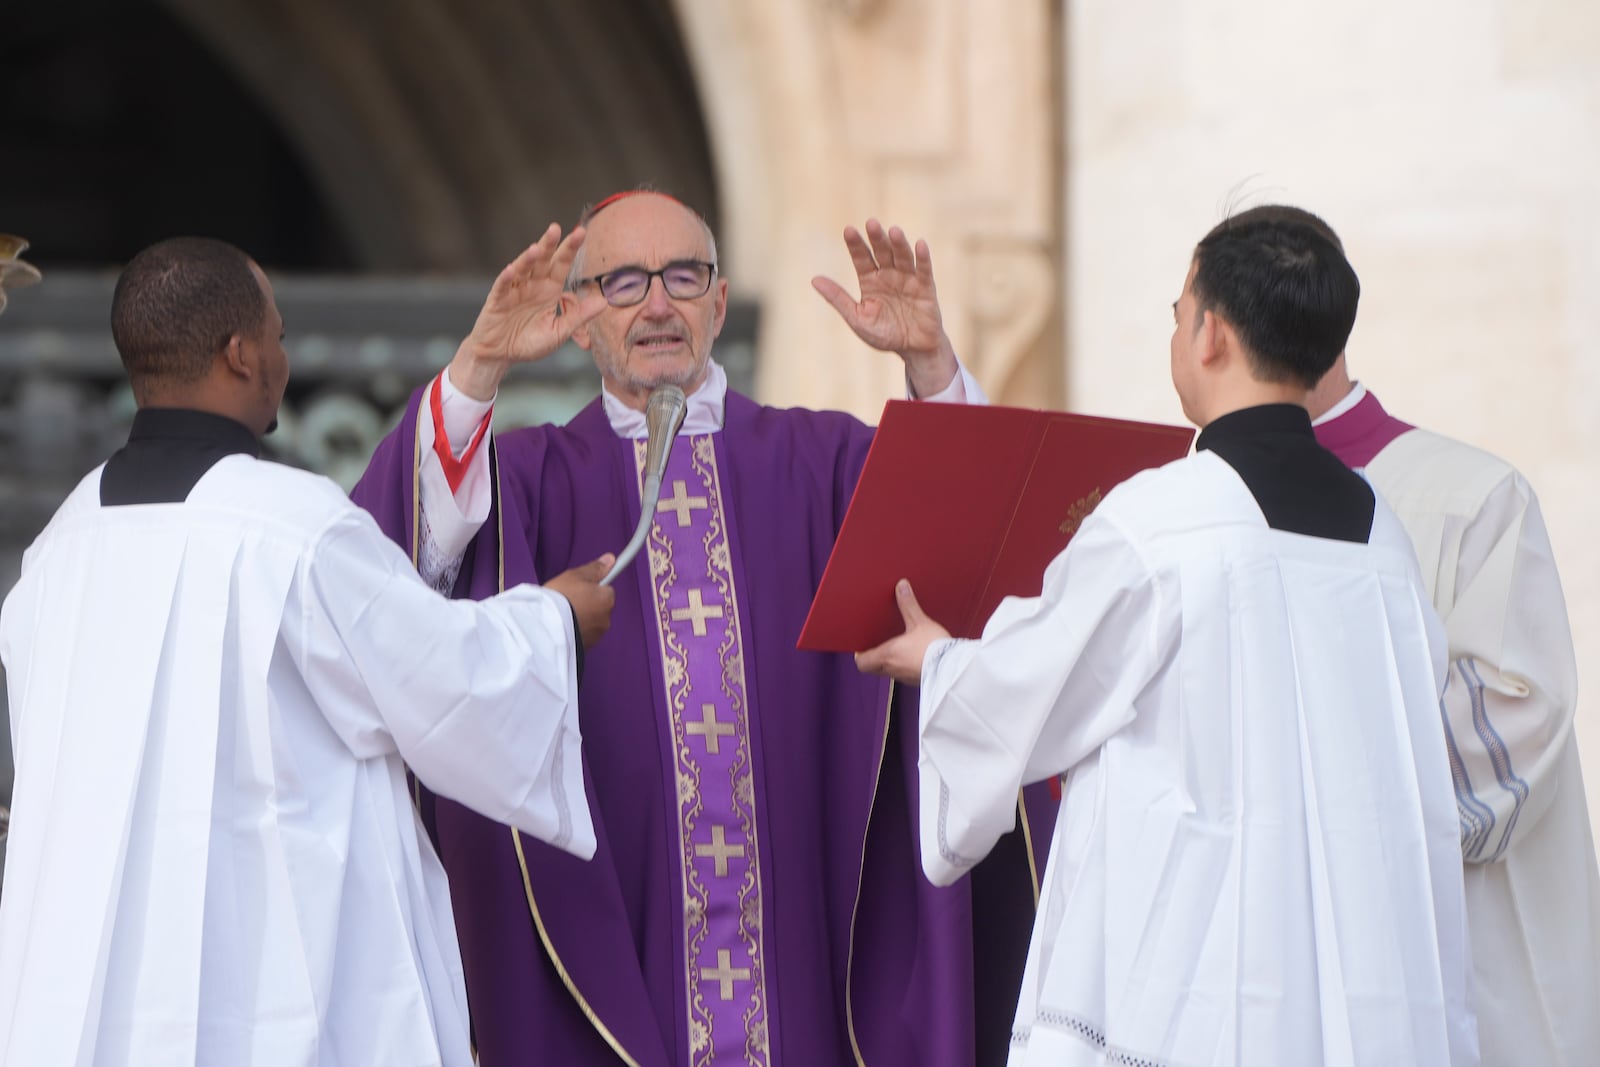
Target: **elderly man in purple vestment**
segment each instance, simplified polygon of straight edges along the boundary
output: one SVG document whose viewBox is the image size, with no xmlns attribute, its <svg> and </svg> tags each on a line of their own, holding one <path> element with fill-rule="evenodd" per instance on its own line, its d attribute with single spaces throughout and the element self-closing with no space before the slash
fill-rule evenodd
<svg viewBox="0 0 1600 1067">
<path fill-rule="evenodd" d="M 618 577 L 611 635 L 588 653 L 580 696 L 588 788 L 598 839 L 596 859 L 585 864 L 441 798 L 418 796 L 451 881 L 478 1050 L 484 1067 L 530 1063 L 704 1067 L 855 1064 L 948 1067 L 1003 1061 L 1038 886 L 1025 816 L 1008 852 L 958 886 L 938 890 L 922 878 L 915 853 L 915 731 L 902 732 L 891 685 L 857 673 L 849 656 L 798 652 L 795 642 L 871 441 L 872 429 L 845 414 L 768 408 L 730 390 L 711 353 L 728 305 L 712 234 L 700 215 L 666 195 L 635 191 L 600 202 L 563 244 L 580 246 L 565 286 L 579 298 L 571 337 L 595 357 L 603 393 L 568 424 L 488 434 L 490 407 L 508 366 L 549 354 L 559 284 L 549 276 L 559 227 L 504 272 L 448 369 L 417 394 L 354 493 L 442 591 L 478 598 L 623 546 L 639 519 L 648 393 L 667 382 L 689 394 L 686 419 L 671 451 L 644 553 Z M 844 232 L 862 292 L 859 301 L 823 277 L 814 285 L 865 343 L 903 359 L 910 395 L 930 400 L 983 401 L 943 331 L 927 246 L 875 222 Z"/>
</svg>

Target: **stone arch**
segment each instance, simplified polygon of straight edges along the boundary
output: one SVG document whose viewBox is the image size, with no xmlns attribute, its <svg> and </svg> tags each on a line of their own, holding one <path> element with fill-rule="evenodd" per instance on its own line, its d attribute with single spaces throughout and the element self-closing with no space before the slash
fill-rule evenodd
<svg viewBox="0 0 1600 1067">
<path fill-rule="evenodd" d="M 237 69 L 297 145 L 363 267 L 382 271 L 492 271 L 515 255 L 553 219 L 568 222 L 596 191 L 647 183 L 676 192 L 717 218 L 716 191 L 698 98 L 667 0 L 616 0 L 583 6 L 555 0 L 506 4 L 485 0 L 358 0 L 330 5 L 319 0 L 160 0 Z"/>
</svg>

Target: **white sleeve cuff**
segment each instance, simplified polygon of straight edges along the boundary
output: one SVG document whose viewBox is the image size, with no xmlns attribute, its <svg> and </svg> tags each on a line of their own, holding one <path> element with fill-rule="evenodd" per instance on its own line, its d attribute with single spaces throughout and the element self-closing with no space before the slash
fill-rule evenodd
<svg viewBox="0 0 1600 1067">
<path fill-rule="evenodd" d="M 473 457 L 458 489 L 453 493 L 434 446 L 435 430 L 430 406 L 425 400 L 420 406 L 417 431 L 420 458 L 419 485 L 422 543 L 419 547 L 419 568 L 425 581 L 436 589 L 452 569 L 458 569 L 467 548 L 486 520 L 492 503 L 489 463 L 489 442 L 484 440 Z M 446 388 L 440 403 L 448 403 Z M 475 429 L 467 431 L 467 441 Z M 447 381 L 447 375 L 441 375 L 441 382 Z M 445 422 L 451 421 L 446 409 Z M 476 403 L 459 394 L 468 403 Z"/>
<path fill-rule="evenodd" d="M 473 399 L 456 388 L 450 378 L 448 368 L 439 377 L 440 398 L 445 432 L 453 455 L 459 459 L 464 453 L 485 418 L 493 408 L 494 397 L 486 402 Z"/>
<path fill-rule="evenodd" d="M 948 691 L 955 678 L 973 655 L 977 642 L 952 638 L 938 640 L 929 645 L 924 657 L 920 682 L 922 710 L 930 709 L 938 704 Z"/>
<path fill-rule="evenodd" d="M 957 360 L 957 373 L 943 390 L 929 396 L 920 399 L 925 402 L 988 405 L 988 398 L 982 388 L 960 360 Z M 907 399 L 915 400 L 919 399 L 912 392 L 908 374 L 906 386 Z"/>
</svg>

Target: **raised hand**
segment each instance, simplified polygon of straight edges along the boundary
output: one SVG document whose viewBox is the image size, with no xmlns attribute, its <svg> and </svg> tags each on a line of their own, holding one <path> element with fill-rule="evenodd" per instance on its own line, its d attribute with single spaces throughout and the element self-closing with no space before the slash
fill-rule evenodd
<svg viewBox="0 0 1600 1067">
<path fill-rule="evenodd" d="M 905 361 L 915 395 L 924 396 L 944 389 L 957 372 L 954 350 L 943 327 L 928 245 L 919 239 L 914 248 L 900 227 L 885 228 L 877 219 L 868 219 L 864 236 L 853 227 L 845 228 L 844 239 L 858 277 L 859 301 L 833 280 L 820 276 L 813 278 L 813 286 L 863 341 L 876 349 L 895 352 Z"/>
<path fill-rule="evenodd" d="M 515 259 L 497 277 L 468 337 L 460 344 L 449 371 L 452 383 L 468 396 L 481 401 L 490 400 L 512 363 L 538 361 L 558 349 L 575 331 L 607 306 L 597 288 L 583 295 L 566 291 L 567 276 L 586 233 L 580 226 L 563 239 L 560 225 L 552 223 L 538 240 Z"/>
<path fill-rule="evenodd" d="M 950 636 L 947 630 L 924 613 L 916 599 L 908 581 L 901 579 L 896 586 L 896 600 L 906 626 L 906 632 L 868 651 L 855 654 L 857 668 L 865 673 L 886 675 L 903 684 L 919 686 L 926 652 L 934 642 Z"/>
</svg>

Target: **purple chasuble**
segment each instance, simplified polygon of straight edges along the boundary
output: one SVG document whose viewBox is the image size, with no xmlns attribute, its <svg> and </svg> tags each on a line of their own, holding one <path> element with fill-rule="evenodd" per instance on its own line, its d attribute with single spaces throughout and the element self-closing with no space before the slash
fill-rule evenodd
<svg viewBox="0 0 1600 1067">
<path fill-rule="evenodd" d="M 419 789 L 419 808 L 448 873 L 482 1067 L 537 1063 L 692 1067 L 862 1064 L 949 1067 L 1003 1062 L 1036 896 L 1053 810 L 1041 810 L 966 881 L 942 890 L 925 881 L 916 849 L 916 690 L 902 701 L 884 680 L 859 674 L 849 656 L 800 652 L 794 645 L 872 438 L 870 428 L 843 414 L 766 408 L 730 391 L 723 431 L 676 441 L 646 552 L 618 576 L 611 631 L 586 653 L 580 697 L 587 788 L 599 844 L 587 863 Z M 482 598 L 509 584 L 541 581 L 625 544 L 639 516 L 639 444 L 616 437 L 597 399 L 565 427 L 531 427 L 494 438 L 495 503 L 462 568 L 455 595 Z M 415 559 L 418 392 L 352 495 Z"/>
<path fill-rule="evenodd" d="M 1370 390 L 1352 408 L 1335 418 L 1314 426 L 1314 431 L 1319 444 L 1333 452 L 1351 469 L 1362 469 L 1380 452 L 1398 437 L 1414 427 L 1389 415 Z"/>
</svg>

